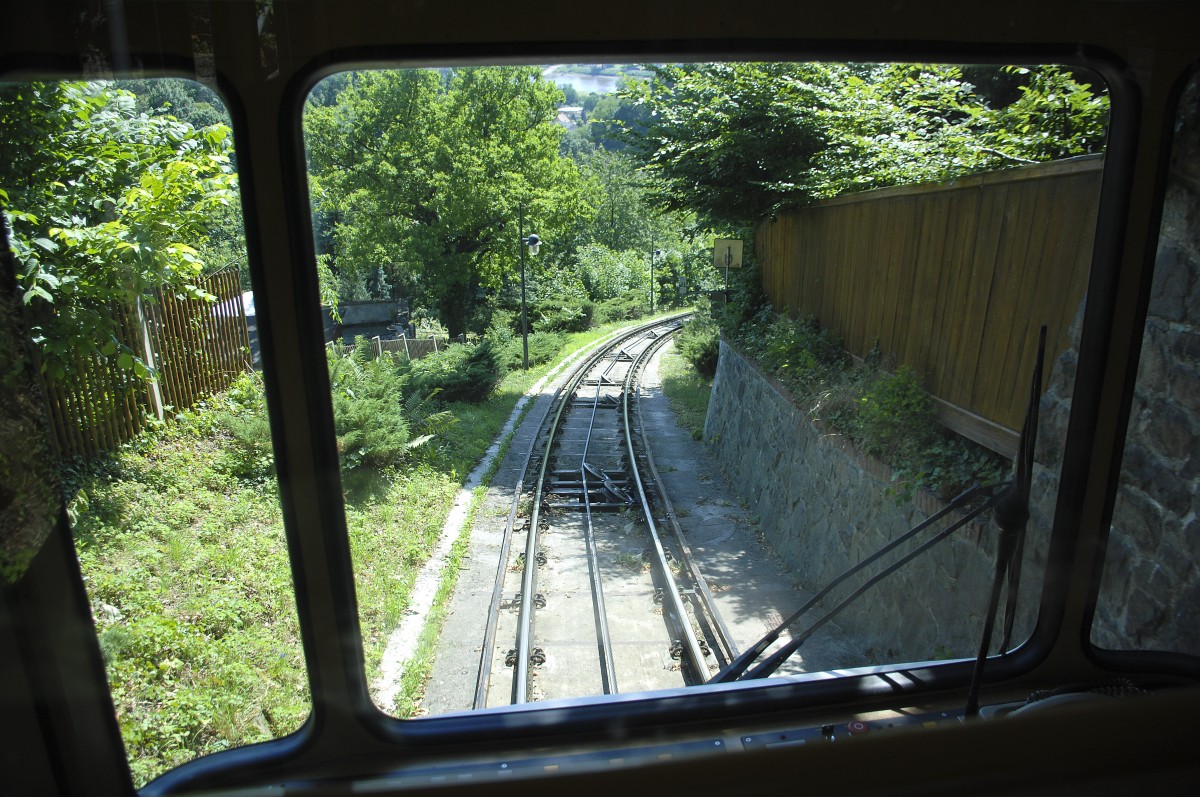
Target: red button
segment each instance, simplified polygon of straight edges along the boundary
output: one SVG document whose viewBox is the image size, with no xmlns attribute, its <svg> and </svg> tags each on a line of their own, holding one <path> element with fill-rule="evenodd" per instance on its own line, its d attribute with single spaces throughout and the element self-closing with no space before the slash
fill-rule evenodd
<svg viewBox="0 0 1200 797">
<path fill-rule="evenodd" d="M 871 730 L 869 724 L 859 720 L 855 720 L 848 723 L 847 727 L 848 731 L 851 735 L 862 735 L 867 733 Z"/>
</svg>

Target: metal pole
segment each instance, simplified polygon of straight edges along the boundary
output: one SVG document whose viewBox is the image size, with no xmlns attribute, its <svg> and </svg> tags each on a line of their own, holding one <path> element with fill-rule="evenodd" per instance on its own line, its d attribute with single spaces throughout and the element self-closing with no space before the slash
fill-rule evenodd
<svg viewBox="0 0 1200 797">
<path fill-rule="evenodd" d="M 523 346 L 523 367 L 527 372 L 529 363 L 528 350 L 528 331 L 526 301 L 525 258 L 525 238 L 523 230 L 523 203 L 519 203 L 519 237 L 520 259 L 521 299 L 522 332 Z"/>
<path fill-rule="evenodd" d="M 654 314 L 654 275 L 655 257 L 657 250 L 652 250 L 650 261 L 650 313 Z"/>
</svg>

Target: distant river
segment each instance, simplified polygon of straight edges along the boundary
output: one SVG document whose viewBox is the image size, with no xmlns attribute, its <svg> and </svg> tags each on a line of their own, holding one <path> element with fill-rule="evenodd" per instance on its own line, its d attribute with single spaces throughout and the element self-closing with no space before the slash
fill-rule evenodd
<svg viewBox="0 0 1200 797">
<path fill-rule="evenodd" d="M 615 93 L 618 79 L 614 76 L 578 74 L 578 73 L 560 72 L 561 66 L 556 65 L 548 67 L 543 70 L 543 76 L 556 85 L 567 84 L 575 88 L 581 96 L 591 93 Z"/>
</svg>

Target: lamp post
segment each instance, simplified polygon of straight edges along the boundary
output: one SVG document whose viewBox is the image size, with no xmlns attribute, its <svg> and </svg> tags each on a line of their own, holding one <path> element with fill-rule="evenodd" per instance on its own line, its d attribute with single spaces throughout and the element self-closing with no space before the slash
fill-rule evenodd
<svg viewBox="0 0 1200 797">
<path fill-rule="evenodd" d="M 654 278 L 655 266 L 655 260 L 663 255 L 662 249 L 656 249 L 651 253 L 650 264 L 650 313 L 654 314 L 654 294 L 655 282 Z"/>
<path fill-rule="evenodd" d="M 526 237 L 523 230 L 523 202 L 519 207 L 519 237 L 521 246 L 520 251 L 521 275 L 521 305 L 523 352 L 523 369 L 528 371 L 528 331 L 526 297 L 525 261 L 525 246 L 531 255 L 536 255 L 540 245 L 540 238 L 534 233 Z"/>
</svg>

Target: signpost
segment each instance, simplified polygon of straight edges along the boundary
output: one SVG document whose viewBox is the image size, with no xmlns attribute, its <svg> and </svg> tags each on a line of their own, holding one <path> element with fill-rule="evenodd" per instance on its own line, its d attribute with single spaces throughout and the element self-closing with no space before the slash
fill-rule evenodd
<svg viewBox="0 0 1200 797">
<path fill-rule="evenodd" d="M 725 287 L 726 297 L 728 294 L 728 273 L 730 268 L 742 268 L 743 241 L 739 239 L 723 239 L 717 238 L 714 243 L 714 264 L 718 269 L 725 268 Z"/>
</svg>

